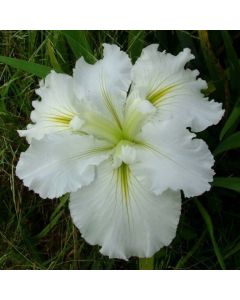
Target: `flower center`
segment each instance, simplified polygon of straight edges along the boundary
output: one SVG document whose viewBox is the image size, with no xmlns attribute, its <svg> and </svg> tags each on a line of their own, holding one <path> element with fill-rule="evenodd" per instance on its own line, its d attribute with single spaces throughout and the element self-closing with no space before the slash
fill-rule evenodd
<svg viewBox="0 0 240 300">
<path fill-rule="evenodd" d="M 134 147 L 134 143 L 124 139 L 120 141 L 114 149 L 113 156 L 113 166 L 114 168 L 118 168 L 123 163 L 128 165 L 134 163 L 136 160 L 136 151 Z"/>
<path fill-rule="evenodd" d="M 138 135 L 140 132 L 142 127 L 148 119 L 156 110 L 154 106 L 148 101 L 142 100 L 138 97 L 134 97 L 129 99 L 124 108 L 123 118 L 116 117 L 111 118 L 98 111 L 87 109 L 83 112 L 82 110 L 81 119 L 75 118 L 71 123 L 72 128 L 78 129 L 85 134 L 89 134 L 94 136 L 98 139 L 101 139 L 109 142 L 109 148 L 112 151 L 113 167 L 117 169 L 123 165 L 131 165 L 137 160 L 136 146 L 142 143 L 138 139 Z"/>
</svg>

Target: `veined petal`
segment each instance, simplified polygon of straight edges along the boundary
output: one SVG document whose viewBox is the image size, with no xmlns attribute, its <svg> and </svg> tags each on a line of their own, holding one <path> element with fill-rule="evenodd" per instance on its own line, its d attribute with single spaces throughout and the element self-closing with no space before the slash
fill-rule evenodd
<svg viewBox="0 0 240 300">
<path fill-rule="evenodd" d="M 148 101 L 144 99 L 140 98 L 140 97 L 137 91 L 131 93 L 127 99 L 127 101 L 125 107 L 125 111 L 123 127 L 123 132 L 125 139 L 134 140 L 136 136 L 141 130 L 142 126 L 152 118 L 153 118 L 156 112 L 156 108 Z"/>
<path fill-rule="evenodd" d="M 181 207 L 181 199 L 180 192 L 174 192 L 169 190 L 157 196 L 147 191 L 133 175 L 130 167 L 124 164 L 118 169 L 112 169 L 112 162 L 109 159 L 97 167 L 96 178 L 94 182 L 89 186 L 84 187 L 70 196 L 70 210 L 73 221 L 87 242 L 93 245 L 97 244 L 102 246 L 100 252 L 112 258 L 118 258 L 127 259 L 131 256 L 150 257 L 163 246 L 169 245 L 176 234 L 176 229 L 179 219 Z"/>
<path fill-rule="evenodd" d="M 121 123 L 123 116 L 123 108 L 128 90 L 131 82 L 131 62 L 128 56 L 125 52 L 121 51 L 119 47 L 115 45 L 104 44 L 104 57 L 93 65 L 86 63 L 83 57 L 77 61 L 73 74 L 75 91 L 78 98 L 81 100 L 89 102 L 100 112 L 107 117 L 114 121 L 117 125 L 121 127 Z"/>
<path fill-rule="evenodd" d="M 45 78 L 45 81 L 40 83 L 40 88 L 35 91 L 41 97 L 41 101 L 36 100 L 32 102 L 34 109 L 31 114 L 31 119 L 34 124 L 30 124 L 27 128 L 27 130 L 18 130 L 20 136 L 25 136 L 30 143 L 32 138 L 39 139 L 43 138 L 47 134 L 57 132 L 76 130 L 76 127 L 72 129 L 71 122 L 73 118 L 79 115 L 80 111 L 78 105 L 79 105 L 73 90 L 73 80 L 71 76 L 64 74 L 59 74 L 53 71 Z"/>
<path fill-rule="evenodd" d="M 191 127 L 193 131 L 197 132 L 203 130 L 209 126 L 219 122 L 223 115 L 222 104 L 216 102 L 212 100 L 210 101 L 201 94 L 201 90 L 207 88 L 206 82 L 201 79 L 197 79 L 199 72 L 195 70 L 184 69 L 185 64 L 194 58 L 189 49 L 185 49 L 176 56 L 163 52 L 157 51 L 158 45 L 154 44 L 143 49 L 142 54 L 133 67 L 132 72 L 133 82 L 132 87 L 132 91 L 138 90 L 142 97 L 150 101 L 158 110 L 158 118 L 162 120 L 171 118 L 175 118 L 186 127 Z"/>
<path fill-rule="evenodd" d="M 92 182 L 95 174 L 94 167 L 107 158 L 110 154 L 108 150 L 108 146 L 105 142 L 97 140 L 90 136 L 82 136 L 67 134 L 51 134 L 46 136 L 42 139 L 40 141 L 33 139 L 29 147 L 26 152 L 21 153 L 19 161 L 16 168 L 16 173 L 19 178 L 23 180 L 25 186 L 37 193 L 43 198 L 53 198 L 58 197 L 68 192 L 72 192 Z"/>
<path fill-rule="evenodd" d="M 191 133 L 186 129 L 171 121 L 152 122 L 145 125 L 137 138 L 142 145 L 138 145 L 136 163 L 132 165 L 133 172 L 140 182 L 157 195 L 160 194 L 169 188 L 173 190 L 183 190 L 186 197 L 197 196 L 210 189 L 210 183 L 213 179 L 214 172 L 212 168 L 214 161 L 213 157 L 204 141 L 195 138 L 195 134 Z"/>
<path fill-rule="evenodd" d="M 139 133 L 144 123 L 146 123 L 150 118 L 155 116 L 154 115 L 156 108 L 148 101 L 140 98 L 137 93 L 132 93 L 130 97 L 127 98 L 126 104 L 124 107 L 124 118 L 120 127 L 119 125 L 108 119 L 107 116 L 100 112 L 96 111 L 90 106 L 85 103 L 87 105 L 82 105 L 82 112 L 81 116 L 83 119 L 84 123 L 81 129 L 84 133 L 90 134 L 100 139 L 104 139 L 115 145 L 122 140 L 134 141 L 135 136 Z"/>
</svg>

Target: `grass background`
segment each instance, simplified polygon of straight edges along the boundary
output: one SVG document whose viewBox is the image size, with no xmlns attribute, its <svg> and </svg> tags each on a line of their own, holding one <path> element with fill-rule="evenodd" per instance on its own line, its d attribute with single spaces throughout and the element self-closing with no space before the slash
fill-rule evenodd
<svg viewBox="0 0 240 300">
<path fill-rule="evenodd" d="M 43 77 L 52 69 L 70 74 L 77 58 L 83 55 L 88 62 L 92 63 L 101 57 L 103 42 L 118 44 L 123 50 L 127 51 L 134 62 L 140 54 L 143 47 L 153 43 L 159 43 L 159 49 L 176 54 L 185 47 L 189 47 L 197 58 L 188 64 L 188 68 L 197 68 L 210 87 L 203 93 L 223 104 L 226 111 L 223 121 L 198 135 L 207 142 L 216 159 L 215 167 L 216 175 L 211 191 L 193 199 L 183 199 L 182 213 L 176 237 L 170 246 L 162 249 L 154 256 L 154 269 L 240 269 L 240 198 L 239 157 L 240 137 L 239 127 L 240 109 L 240 69 L 239 58 L 240 32 L 214 31 L 0 31 L 0 198 L 0 269 L 139 269 L 138 258 L 132 258 L 127 262 L 102 256 L 98 246 L 92 247 L 84 241 L 70 219 L 67 195 L 55 200 L 44 200 L 28 190 L 15 175 L 15 168 L 20 152 L 25 151 L 27 147 L 26 141 L 19 138 L 16 130 L 24 128 L 30 121 L 31 102 L 36 98 L 34 91 L 38 84 L 39 78 Z"/>
</svg>

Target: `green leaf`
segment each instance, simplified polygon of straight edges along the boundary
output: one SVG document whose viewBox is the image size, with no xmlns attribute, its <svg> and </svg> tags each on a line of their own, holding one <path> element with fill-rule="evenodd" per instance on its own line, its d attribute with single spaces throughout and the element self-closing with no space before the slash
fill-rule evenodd
<svg viewBox="0 0 240 300">
<path fill-rule="evenodd" d="M 228 137 L 219 144 L 213 153 L 214 153 L 215 156 L 223 152 L 233 149 L 235 149 L 240 147 L 240 132 L 236 132 Z"/>
<path fill-rule="evenodd" d="M 240 193 L 240 177 L 215 177 L 213 182 L 213 186 L 218 187 L 220 187 L 228 189 L 233 190 Z"/>
<path fill-rule="evenodd" d="M 216 91 L 216 88 L 213 82 L 211 81 L 209 81 L 208 84 L 208 86 L 206 90 L 203 90 L 203 92 L 205 96 L 209 96 L 211 94 Z"/>
<path fill-rule="evenodd" d="M 10 66 L 29 73 L 36 75 L 41 78 L 46 77 L 46 75 L 50 73 L 51 69 L 50 67 L 27 61 L 19 59 L 7 57 L 5 56 L 0 56 L 0 62 L 4 63 Z"/>
<path fill-rule="evenodd" d="M 208 34 L 208 31 L 204 30 L 200 30 L 198 33 L 200 41 L 200 43 L 204 58 L 208 69 L 212 79 L 217 82 L 220 80 L 220 76 L 219 69 L 217 65 L 217 59 L 215 56 L 213 51 L 212 50 Z"/>
<path fill-rule="evenodd" d="M 49 224 L 39 233 L 34 237 L 37 239 L 41 239 L 47 235 L 58 223 L 58 222 L 64 211 L 64 206 L 68 200 L 69 199 L 69 195 L 67 194 L 60 198 L 60 202 L 59 204 L 51 215 Z"/>
<path fill-rule="evenodd" d="M 211 45 L 208 34 L 208 31 L 204 30 L 199 30 L 198 33 L 200 41 L 200 43 L 202 51 L 206 65 L 210 74 L 211 79 L 213 83 L 216 88 L 216 90 L 218 97 L 224 97 L 222 96 L 226 94 L 225 88 L 225 82 L 224 73 L 214 52 Z"/>
<path fill-rule="evenodd" d="M 129 31 L 128 40 L 128 53 L 131 58 L 133 63 L 136 61 L 136 60 L 140 55 L 141 54 L 144 43 L 144 31 L 138 30 L 131 30 Z"/>
<path fill-rule="evenodd" d="M 240 251 L 240 243 L 239 243 L 229 251 L 224 257 L 224 259 L 226 259 L 230 257 Z"/>
<path fill-rule="evenodd" d="M 59 63 L 58 62 L 57 57 L 56 59 L 55 51 L 52 44 L 50 40 L 48 40 L 47 43 L 47 52 L 49 56 L 51 64 L 53 68 L 56 72 L 63 73 L 63 71 Z"/>
<path fill-rule="evenodd" d="M 153 270 L 154 268 L 154 257 L 150 257 L 152 258 L 139 258 L 139 270 Z"/>
<path fill-rule="evenodd" d="M 234 107 L 229 117 L 221 131 L 220 136 L 220 140 L 222 140 L 225 135 L 230 129 L 236 125 L 237 125 L 240 120 L 240 105 L 239 100 L 237 104 L 235 107 Z"/>
<path fill-rule="evenodd" d="M 187 47 L 191 49 L 191 51 L 194 55 L 195 57 L 194 62 L 192 61 L 191 63 L 194 63 L 198 69 L 201 63 L 199 60 L 199 56 L 195 46 L 194 39 L 196 39 L 196 38 L 191 32 L 180 30 L 176 30 L 175 32 L 180 43 L 179 48 L 180 48 L 179 51 L 183 50 L 182 49 Z"/>
<path fill-rule="evenodd" d="M 225 265 L 224 260 L 221 253 L 215 238 L 214 233 L 213 224 L 210 216 L 207 211 L 196 197 L 194 200 L 194 201 L 206 225 L 213 247 L 215 254 L 217 258 L 218 262 L 222 269 L 225 269 Z"/>
<path fill-rule="evenodd" d="M 195 52 L 196 48 L 195 50 L 194 40 L 190 33 L 186 31 L 181 30 L 177 30 L 175 31 L 178 39 L 180 43 L 182 48 L 189 47 L 191 50 L 192 51 Z M 193 50 L 194 48 L 194 51 Z"/>
<path fill-rule="evenodd" d="M 239 82 L 240 74 L 240 66 L 237 54 L 233 46 L 232 40 L 231 37 L 227 31 L 222 31 L 221 33 L 222 35 L 226 51 L 228 61 L 230 69 L 230 79 L 231 77 L 230 83 L 231 83 L 233 88 L 238 90 L 240 92 Z"/>
<path fill-rule="evenodd" d="M 90 44 L 88 40 L 87 32 L 86 31 L 74 30 L 63 30 L 62 32 L 66 38 L 68 43 L 74 54 L 77 59 L 82 56 L 83 56 L 85 60 L 89 63 L 93 63 L 96 62 L 96 59 L 91 48 Z"/>
<path fill-rule="evenodd" d="M 200 237 L 195 244 L 185 256 L 181 257 L 181 258 L 176 265 L 175 269 L 183 269 L 186 264 L 191 257 L 193 257 L 193 256 L 198 249 L 199 249 L 201 245 L 204 240 L 206 233 L 207 233 L 205 228 L 204 230 Z"/>
</svg>

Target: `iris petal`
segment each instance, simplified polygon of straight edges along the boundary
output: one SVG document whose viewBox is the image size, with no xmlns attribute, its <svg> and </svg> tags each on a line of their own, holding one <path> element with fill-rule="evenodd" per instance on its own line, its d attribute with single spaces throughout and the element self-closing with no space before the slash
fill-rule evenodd
<svg viewBox="0 0 240 300">
<path fill-rule="evenodd" d="M 195 138 L 195 134 L 191 133 L 186 129 L 179 126 L 173 120 L 149 123 L 145 125 L 138 137 L 139 141 L 143 145 L 139 145 L 137 151 L 137 163 L 132 166 L 135 176 L 149 189 L 156 194 L 160 194 L 169 188 L 173 190 L 182 190 L 187 197 L 197 196 L 210 189 L 210 183 L 213 179 L 214 172 L 212 168 L 214 161 L 213 157 L 204 141 Z"/>
<path fill-rule="evenodd" d="M 37 193 L 43 198 L 53 198 L 58 197 L 68 192 L 72 192 L 92 182 L 95 174 L 94 167 L 109 156 L 110 154 L 108 150 L 109 145 L 105 142 L 96 140 L 90 136 L 80 136 L 68 134 L 50 134 L 39 141 L 34 139 L 33 139 L 30 146 L 26 152 L 22 153 L 16 168 L 16 175 L 24 181 L 24 185 L 35 191 Z"/>
<path fill-rule="evenodd" d="M 27 130 L 18 130 L 20 136 L 25 136 L 30 143 L 32 138 L 34 138 L 39 140 L 47 134 L 58 132 L 62 132 L 71 131 L 72 129 L 70 125 L 72 119 L 79 114 L 79 104 L 73 91 L 73 81 L 71 76 L 64 74 L 57 74 L 56 72 L 52 71 L 45 79 L 41 84 L 40 88 L 35 91 L 41 97 L 41 101 L 35 100 L 32 104 L 34 108 L 31 114 L 31 119 L 34 124 L 30 124 L 27 128 Z"/>
<path fill-rule="evenodd" d="M 132 65 L 128 55 L 115 45 L 104 44 L 104 48 L 103 59 L 99 60 L 93 65 L 86 63 L 84 59 L 80 58 L 77 62 L 73 74 L 75 91 L 78 98 L 89 103 L 99 112 L 116 124 L 120 129 L 123 116 L 124 105 L 126 101 L 126 97 L 131 81 L 131 71 Z"/>
<path fill-rule="evenodd" d="M 89 186 L 84 187 L 80 190 L 71 194 L 70 201 L 70 210 L 73 221 L 79 229 L 86 241 L 93 245 L 97 244 L 102 246 L 100 252 L 112 258 L 116 258 L 127 259 L 131 256 L 147 257 L 151 256 L 162 247 L 169 244 L 176 235 L 176 229 L 179 219 L 181 207 L 181 199 L 180 192 L 174 192 L 169 190 L 158 196 L 146 190 L 134 176 L 130 167 L 124 164 L 119 168 L 113 170 L 111 161 L 109 160 L 100 165 L 97 169 L 96 178 L 94 182 Z"/>
<path fill-rule="evenodd" d="M 142 98 L 149 100 L 152 104 L 156 106 L 158 112 L 157 116 L 159 120 L 175 119 L 185 127 L 191 127 L 193 131 L 198 132 L 203 130 L 210 126 L 219 122 L 223 115 L 222 104 L 216 102 L 204 97 L 201 91 L 207 88 L 206 82 L 201 79 L 197 79 L 199 72 L 196 70 L 184 69 L 185 64 L 194 58 L 189 49 L 187 48 L 175 56 L 165 52 L 161 52 L 157 51 L 158 45 L 151 45 L 143 49 L 140 57 L 136 62 L 132 70 L 132 75 L 133 81 L 131 91 L 137 90 Z"/>
</svg>

